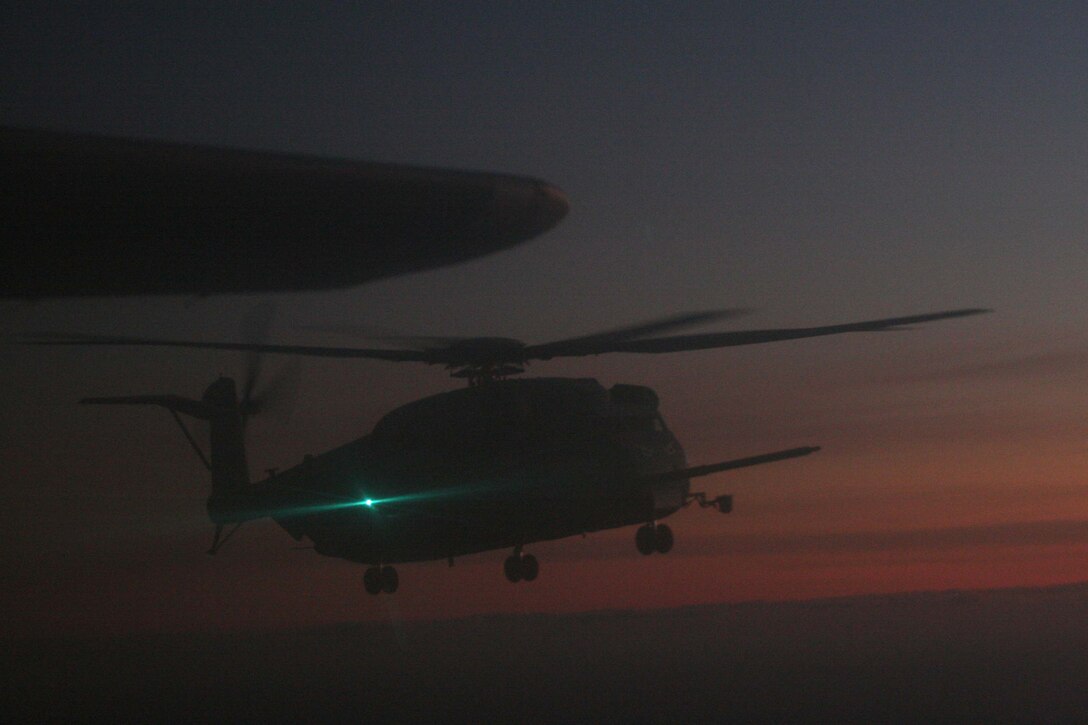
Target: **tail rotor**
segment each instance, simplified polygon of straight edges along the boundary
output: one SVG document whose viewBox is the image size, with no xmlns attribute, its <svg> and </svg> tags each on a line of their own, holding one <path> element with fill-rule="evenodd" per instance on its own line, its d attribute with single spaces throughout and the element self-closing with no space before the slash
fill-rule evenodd
<svg viewBox="0 0 1088 725">
<path fill-rule="evenodd" d="M 293 359 L 273 376 L 262 381 L 263 356 L 260 352 L 247 352 L 245 371 L 238 407 L 244 430 L 251 416 L 275 411 L 288 412 L 293 406 L 299 387 L 300 369 L 298 359 Z M 276 312 L 275 303 L 264 302 L 256 305 L 250 310 L 242 321 L 241 332 L 246 342 L 263 346 L 269 339 Z"/>
</svg>

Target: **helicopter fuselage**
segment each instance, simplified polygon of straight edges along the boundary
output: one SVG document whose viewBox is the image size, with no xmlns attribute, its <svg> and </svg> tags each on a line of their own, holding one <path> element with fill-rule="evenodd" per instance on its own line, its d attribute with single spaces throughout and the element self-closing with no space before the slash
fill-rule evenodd
<svg viewBox="0 0 1088 725">
<path fill-rule="evenodd" d="M 271 476 L 236 496 L 209 500 L 212 519 L 253 518 L 264 509 L 296 539 L 309 538 L 317 552 L 370 565 L 441 559 L 653 521 L 674 513 L 688 498 L 688 479 L 654 480 L 655 475 L 685 468 L 684 451 L 659 414 L 657 395 L 648 387 L 618 384 L 607 390 L 593 379 L 536 378 L 498 381 L 432 396 L 398 408 L 381 419 L 371 434 Z"/>
</svg>

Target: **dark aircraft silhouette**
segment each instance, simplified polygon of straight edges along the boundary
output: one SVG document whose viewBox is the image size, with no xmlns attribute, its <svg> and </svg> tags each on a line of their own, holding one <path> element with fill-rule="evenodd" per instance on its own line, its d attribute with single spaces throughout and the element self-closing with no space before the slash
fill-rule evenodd
<svg viewBox="0 0 1088 725">
<path fill-rule="evenodd" d="M 364 585 L 373 594 L 396 591 L 399 579 L 394 563 L 452 558 L 493 549 L 513 549 L 503 568 L 510 582 L 537 578 L 539 563 L 522 549 L 530 543 L 636 524 L 636 547 L 642 554 L 667 553 L 674 543 L 671 529 L 659 521 L 693 502 L 729 513 L 732 496 L 713 498 L 690 490 L 690 478 L 811 454 L 819 448 L 807 446 L 690 468 L 680 445 L 658 412 L 658 397 L 649 387 L 620 384 L 607 389 L 593 379 L 534 378 L 509 380 L 530 361 L 616 352 L 658 353 L 754 344 L 843 333 L 894 330 L 913 324 L 976 314 L 984 310 L 965 309 L 820 327 L 739 331 L 653 337 L 646 336 L 720 316 L 720 312 L 686 315 L 598 334 L 535 345 L 502 338 L 432 340 L 396 350 L 87 336 L 38 340 L 39 344 L 171 346 L 422 362 L 445 365 L 454 376 L 468 378 L 469 387 L 412 402 L 384 416 L 368 435 L 252 484 L 249 479 L 243 436 L 246 417 L 262 408 L 252 371 L 239 398 L 233 379 L 220 378 L 209 386 L 200 400 L 164 395 L 87 398 L 82 403 L 157 405 L 170 410 L 212 475 L 212 491 L 206 507 L 216 530 L 211 553 L 244 522 L 269 516 L 297 540 L 308 538 L 318 553 L 367 564 Z M 205 457 L 178 414 L 210 423 L 210 457 Z"/>
<path fill-rule="evenodd" d="M 0 182 L 5 190 L 0 201 L 0 297 L 23 298 L 106 295 L 250 293 L 319 290 L 352 286 L 369 280 L 466 261 L 523 242 L 553 227 L 569 210 L 562 191 L 537 179 L 487 173 L 454 171 L 21 129 L 0 128 Z"/>
</svg>

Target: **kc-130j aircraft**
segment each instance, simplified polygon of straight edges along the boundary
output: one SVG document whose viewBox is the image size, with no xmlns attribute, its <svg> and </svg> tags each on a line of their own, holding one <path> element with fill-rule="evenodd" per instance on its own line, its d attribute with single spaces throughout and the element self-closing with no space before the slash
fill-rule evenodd
<svg viewBox="0 0 1088 725">
<path fill-rule="evenodd" d="M 363 585 L 371 594 L 398 590 L 397 563 L 445 559 L 496 549 L 511 550 L 503 569 L 510 582 L 535 580 L 540 563 L 523 549 L 532 543 L 625 526 L 637 526 L 635 544 L 641 554 L 666 553 L 673 547 L 673 533 L 661 520 L 693 502 L 729 513 L 732 496 L 709 497 L 691 490 L 690 479 L 712 473 L 808 455 L 819 448 L 804 446 L 709 465 L 689 466 L 681 446 L 659 413 L 657 395 L 647 386 L 619 384 L 606 388 L 594 379 L 536 378 L 510 379 L 532 361 L 620 352 L 661 353 L 755 344 L 845 333 L 896 330 L 910 325 L 972 315 L 985 310 L 963 309 L 810 328 L 769 329 L 661 336 L 662 332 L 724 316 L 720 313 L 696 313 L 592 335 L 532 345 L 505 338 L 419 339 L 398 349 L 335 347 L 87 336 L 39 339 L 39 344 L 166 346 L 439 364 L 470 383 L 468 387 L 417 400 L 386 414 L 369 434 L 256 482 L 250 481 L 243 437 L 246 417 L 262 408 L 253 367 L 239 394 L 232 378 L 213 381 L 198 401 L 169 394 L 87 398 L 82 403 L 154 405 L 169 409 L 211 474 L 212 488 L 206 507 L 216 529 L 210 553 L 214 553 L 243 522 L 270 517 L 297 540 L 309 539 L 317 553 L 367 564 Z M 202 419 L 210 425 L 210 456 L 206 456 L 179 416 Z"/>
<path fill-rule="evenodd" d="M 549 230 L 568 213 L 568 201 L 558 188 L 537 179 L 490 173 L 457 171 L 25 129 L 0 128 L 0 298 L 283 292 L 349 287 L 379 278 L 461 262 L 510 247 Z"/>
</svg>

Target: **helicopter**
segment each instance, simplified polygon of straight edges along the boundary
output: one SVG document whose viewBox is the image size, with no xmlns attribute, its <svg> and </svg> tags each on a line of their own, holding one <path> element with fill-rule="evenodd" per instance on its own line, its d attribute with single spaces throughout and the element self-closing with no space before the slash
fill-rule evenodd
<svg viewBox="0 0 1088 725">
<path fill-rule="evenodd" d="M 612 353 L 662 353 L 737 346 L 848 333 L 899 330 L 912 325 L 988 312 L 972 308 L 817 327 L 750 330 L 661 336 L 662 332 L 732 314 L 720 311 L 688 314 L 606 332 L 533 345 L 506 338 L 427 338 L 389 349 L 230 342 L 208 342 L 108 336 L 72 336 L 34 340 L 35 344 L 162 346 L 440 364 L 469 385 L 408 403 L 384 415 L 369 434 L 254 482 L 249 477 L 244 440 L 245 421 L 264 406 L 253 366 L 239 391 L 234 379 L 223 376 L 210 384 L 199 400 L 166 394 L 84 398 L 80 403 L 92 405 L 152 405 L 168 409 L 212 477 L 207 512 L 215 528 L 210 554 L 215 554 L 246 521 L 271 518 L 297 541 L 309 540 L 318 554 L 365 564 L 364 587 L 369 594 L 394 593 L 400 585 L 396 564 L 453 558 L 493 550 L 510 550 L 502 568 L 509 582 L 536 580 L 540 562 L 524 548 L 534 543 L 635 525 L 635 546 L 642 555 L 665 554 L 673 548 L 674 532 L 661 520 L 692 504 L 731 513 L 734 498 L 691 491 L 691 480 L 705 475 L 810 455 L 820 447 L 809 445 L 693 467 L 660 413 L 658 396 L 650 387 L 628 384 L 603 385 L 593 378 L 517 377 L 531 361 Z M 181 416 L 207 422 L 210 432 L 210 453 L 205 454 Z"/>
</svg>

